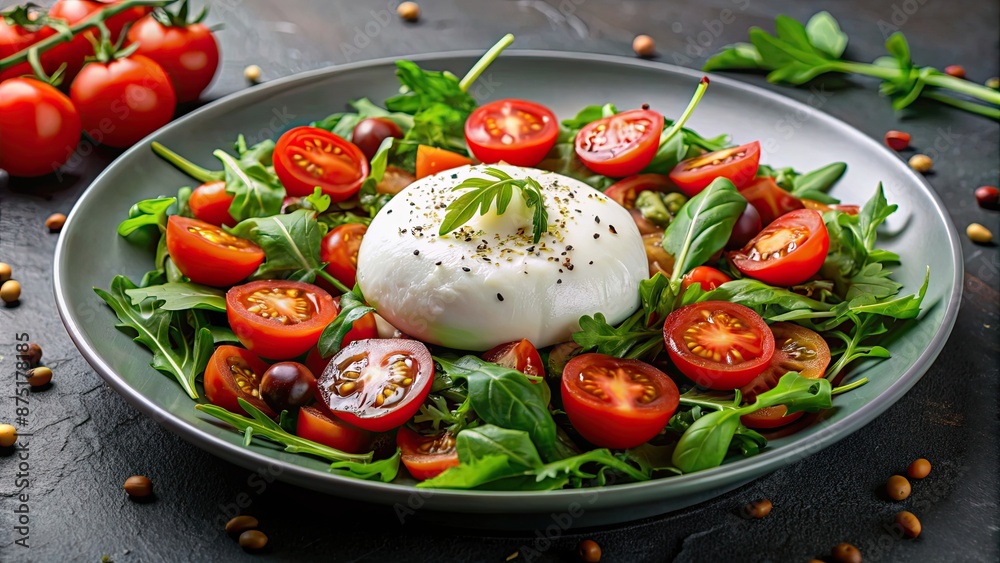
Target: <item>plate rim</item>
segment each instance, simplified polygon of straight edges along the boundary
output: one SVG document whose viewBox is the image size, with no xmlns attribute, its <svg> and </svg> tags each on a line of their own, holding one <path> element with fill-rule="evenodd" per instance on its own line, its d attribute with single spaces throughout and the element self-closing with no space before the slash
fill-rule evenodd
<svg viewBox="0 0 1000 563">
<path fill-rule="evenodd" d="M 58 240 L 53 260 L 53 289 L 58 313 L 73 343 L 95 371 L 125 400 L 163 427 L 203 450 L 247 469 L 278 466 L 282 471 L 278 478 L 311 489 L 382 504 L 405 501 L 418 491 L 429 493 L 437 507 L 425 506 L 431 510 L 474 512 L 476 507 L 463 500 L 488 498 L 491 502 L 478 508 L 493 513 L 520 513 L 550 510 L 555 503 L 575 501 L 582 495 L 599 495 L 602 499 L 593 508 L 610 509 L 637 503 L 626 499 L 642 491 L 654 491 L 665 487 L 683 489 L 686 496 L 728 483 L 752 480 L 814 454 L 858 431 L 902 398 L 930 368 L 950 337 L 957 319 L 963 291 L 964 257 L 955 226 L 941 199 L 930 184 L 877 141 L 845 121 L 795 99 L 736 79 L 656 61 L 644 60 L 618 55 L 533 49 L 506 50 L 503 57 L 605 63 L 699 78 L 707 75 L 713 81 L 803 112 L 860 140 L 864 147 L 881 152 L 906 168 L 902 171 L 931 197 L 935 212 L 943 219 L 953 259 L 952 293 L 947 298 L 941 326 L 910 368 L 877 397 L 835 423 L 821 428 L 808 443 L 801 441 L 704 471 L 662 479 L 597 488 L 556 490 L 547 492 L 417 489 L 411 485 L 366 481 L 324 472 L 280 460 L 207 434 L 151 401 L 121 378 L 88 343 L 81 329 L 74 323 L 63 285 L 64 244 L 82 204 L 93 195 L 95 186 L 138 151 L 148 150 L 149 142 L 168 130 L 179 129 L 222 106 L 239 104 L 245 97 L 336 74 L 373 67 L 391 66 L 401 59 L 422 62 L 453 58 L 478 58 L 484 51 L 468 49 L 393 56 L 352 62 L 298 73 L 226 95 L 197 109 L 155 131 L 118 156 L 91 183 L 76 200 Z M 620 490 L 633 495 L 612 495 Z M 507 501 L 501 507 L 495 500 Z M 646 502 L 659 500 L 648 496 Z M 625 500 L 616 502 L 605 497 Z"/>
</svg>

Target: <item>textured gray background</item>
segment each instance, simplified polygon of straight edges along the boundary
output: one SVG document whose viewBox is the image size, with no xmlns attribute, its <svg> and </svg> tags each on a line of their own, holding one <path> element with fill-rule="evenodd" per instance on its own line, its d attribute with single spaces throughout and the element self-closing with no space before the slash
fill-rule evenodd
<svg viewBox="0 0 1000 563">
<path fill-rule="evenodd" d="M 862 549 L 866 561 L 997 561 L 1000 550 L 997 498 L 1000 257 L 996 246 L 980 247 L 963 240 L 966 268 L 965 295 L 954 333 L 936 364 L 908 395 L 872 424 L 831 448 L 719 498 L 678 513 L 625 525 L 563 534 L 552 542 L 539 540 L 535 533 L 490 534 L 436 526 L 410 518 L 402 525 L 391 510 L 349 502 L 289 486 L 227 464 L 164 431 L 107 388 L 74 348 L 58 319 L 51 295 L 51 262 L 56 239 L 42 225 L 49 212 L 67 212 L 78 195 L 118 153 L 104 148 L 87 149 L 88 156 L 65 170 L 61 180 L 15 181 L 0 190 L 0 260 L 12 264 L 25 289 L 21 307 L 0 309 L 0 420 L 14 418 L 14 335 L 25 332 L 45 349 L 45 361 L 56 373 L 52 389 L 31 395 L 29 430 L 35 433 L 30 446 L 30 549 L 13 545 L 17 459 L 0 456 L 0 561 L 96 561 L 107 554 L 115 561 L 210 561 L 240 559 L 367 561 L 499 561 L 525 545 L 543 552 L 536 560 L 571 561 L 575 544 L 586 536 L 601 543 L 605 561 L 801 561 L 826 554 L 833 544 L 848 540 Z M 714 0 L 695 2 L 574 0 L 500 1 L 424 0 L 422 22 L 406 25 L 391 14 L 391 2 L 216 0 L 209 22 L 226 24 L 219 36 L 225 54 L 220 75 L 205 100 L 243 89 L 242 70 L 248 63 L 262 66 L 265 80 L 351 61 L 452 49 L 480 49 L 504 31 L 517 33 L 517 47 L 628 54 L 635 33 L 648 33 L 656 39 L 661 60 L 698 68 L 711 53 L 733 41 L 744 40 L 750 25 L 773 29 L 773 17 L 782 12 L 803 20 L 819 8 L 832 11 L 851 38 L 848 56 L 868 61 L 882 53 L 883 29 L 892 24 L 907 34 L 916 62 L 937 67 L 961 63 L 978 82 L 998 74 L 998 3 L 942 0 L 794 1 Z M 916 117 L 901 122 L 867 79 L 844 82 L 822 109 L 879 139 L 891 127 L 909 131 L 920 149 L 936 146 L 935 172 L 929 177 L 959 229 L 976 220 L 999 234 L 998 213 L 979 210 L 971 193 L 976 186 L 998 182 L 998 125 L 986 119 L 921 104 Z M 272 542 L 264 554 L 248 557 L 223 533 L 221 523 L 238 502 L 259 519 Z M 904 503 L 888 503 L 880 494 L 885 478 L 921 455 L 933 460 L 934 471 Z M 895 541 L 884 526 L 902 506 L 916 512 L 925 529 L 917 541 Z M 129 502 L 120 488 L 125 478 L 139 472 L 154 481 L 157 499 L 148 505 Z M 776 507 L 767 520 L 749 521 L 738 514 L 744 502 L 769 497 Z M 742 74 L 740 78 L 806 101 L 810 91 L 767 86 L 762 77 Z"/>
</svg>

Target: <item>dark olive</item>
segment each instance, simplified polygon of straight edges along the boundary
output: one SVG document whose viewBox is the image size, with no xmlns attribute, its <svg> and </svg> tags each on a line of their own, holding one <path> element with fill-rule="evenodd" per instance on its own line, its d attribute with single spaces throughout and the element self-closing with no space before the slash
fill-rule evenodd
<svg viewBox="0 0 1000 563">
<path fill-rule="evenodd" d="M 731 250 L 743 248 L 748 243 L 761 231 L 763 227 L 761 217 L 754 205 L 748 204 L 734 226 L 726 248 Z"/>
<path fill-rule="evenodd" d="M 599 545 L 594 540 L 586 539 L 579 543 L 577 548 L 579 559 L 587 563 L 596 563 L 600 561 L 602 553 Z"/>
<path fill-rule="evenodd" d="M 386 118 L 367 118 L 360 121 L 355 127 L 352 134 L 352 142 L 359 147 L 364 155 L 370 160 L 374 157 L 380 146 L 385 139 L 390 137 L 399 138 L 403 138 L 403 133 L 400 127 L 392 121 Z"/>
<path fill-rule="evenodd" d="M 264 401 L 276 412 L 293 409 L 313 402 L 317 389 L 316 379 L 308 367 L 296 362 L 280 362 L 271 366 L 263 375 L 260 386 L 260 394 Z"/>
</svg>

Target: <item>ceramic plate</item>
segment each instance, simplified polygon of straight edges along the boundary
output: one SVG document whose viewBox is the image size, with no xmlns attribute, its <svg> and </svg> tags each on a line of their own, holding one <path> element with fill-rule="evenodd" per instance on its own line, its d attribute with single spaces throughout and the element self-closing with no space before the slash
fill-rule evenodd
<svg viewBox="0 0 1000 563">
<path fill-rule="evenodd" d="M 901 210 L 891 217 L 880 244 L 904 258 L 894 275 L 909 294 L 919 288 L 927 264 L 933 266 L 922 319 L 905 327 L 891 345 L 892 359 L 855 368 L 869 377 L 871 383 L 836 399 L 834 408 L 797 433 L 771 441 L 765 453 L 704 472 L 641 483 L 541 493 L 449 491 L 417 493 L 412 482 L 373 483 L 330 475 L 324 462 L 288 454 L 267 445 L 241 446 L 242 436 L 198 412 L 174 380 L 149 367 L 150 353 L 116 328 L 113 315 L 91 288 L 106 288 L 116 273 L 138 280 L 149 267 L 152 256 L 116 235 L 115 228 L 135 201 L 175 192 L 192 181 L 152 154 L 148 141 L 157 140 L 206 167 L 218 168 L 211 151 L 229 146 L 241 132 L 251 143 L 278 136 L 282 131 L 344 109 L 349 100 L 364 97 L 380 101 L 398 92 L 392 60 L 377 60 L 311 72 L 258 86 L 213 103 L 174 122 L 123 154 L 83 193 L 64 227 L 56 253 L 54 282 L 58 308 L 71 337 L 94 368 L 124 398 L 168 429 L 207 451 L 248 468 L 271 467 L 283 480 L 315 490 L 376 503 L 414 505 L 432 513 L 476 513 L 479 526 L 530 527 L 553 513 L 582 511 L 576 525 L 593 525 L 630 520 L 679 509 L 720 494 L 816 452 L 858 430 L 892 405 L 925 373 L 942 348 L 954 324 L 960 300 L 962 272 L 961 251 L 950 219 L 932 189 L 894 154 L 859 131 L 808 106 L 732 80 L 716 77 L 688 126 L 708 137 L 727 132 L 737 144 L 759 139 L 763 148 L 762 162 L 807 171 L 840 159 L 850 166 L 833 193 L 846 202 L 865 202 L 881 180 L 890 203 L 898 203 Z M 565 119 L 587 105 L 610 102 L 623 109 L 649 103 L 669 116 L 681 113 L 701 75 L 694 71 L 640 60 L 585 54 L 515 51 L 504 54 L 471 91 L 481 101 L 515 96 L 543 103 Z M 425 68 L 448 69 L 461 77 L 481 53 L 463 52 L 411 57 Z"/>
</svg>

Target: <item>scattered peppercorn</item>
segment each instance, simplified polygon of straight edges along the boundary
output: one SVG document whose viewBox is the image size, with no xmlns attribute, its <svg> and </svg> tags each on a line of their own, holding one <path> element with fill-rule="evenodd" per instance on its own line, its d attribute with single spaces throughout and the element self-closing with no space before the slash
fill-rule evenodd
<svg viewBox="0 0 1000 563">
<path fill-rule="evenodd" d="M 891 130 L 885 133 L 884 140 L 887 146 L 896 151 L 900 151 L 905 149 L 909 146 L 911 139 L 910 134 L 901 131 Z"/>
<path fill-rule="evenodd" d="M 268 544 L 268 538 L 264 533 L 257 530 L 247 530 L 240 534 L 239 539 L 239 545 L 244 549 L 250 551 L 257 551 L 262 549 Z"/>
<path fill-rule="evenodd" d="M 397 7 L 397 15 L 405 21 L 414 22 L 418 20 L 420 15 L 420 7 L 416 2 L 409 1 L 403 2 Z"/>
<path fill-rule="evenodd" d="M 15 303 L 19 300 L 21 293 L 21 285 L 15 280 L 11 279 L 4 282 L 0 287 L 0 300 L 9 305 Z"/>
<path fill-rule="evenodd" d="M 978 244 L 989 244 L 993 239 L 993 234 L 988 228 L 978 223 L 972 223 L 967 227 L 966 232 L 967 236 L 974 242 Z"/>
<path fill-rule="evenodd" d="M 976 199 L 979 206 L 988 209 L 996 209 L 1000 203 L 1000 190 L 994 186 L 980 186 L 975 192 Z"/>
<path fill-rule="evenodd" d="M 7 424 L 0 424 L 0 447 L 10 447 L 17 441 L 17 432 L 14 426 Z"/>
<path fill-rule="evenodd" d="M 929 156 L 922 154 L 915 154 L 908 161 L 910 167 L 914 170 L 921 173 L 926 173 L 930 171 L 933 165 L 933 161 Z"/>
<path fill-rule="evenodd" d="M 949 65 L 945 67 L 944 72 L 949 75 L 956 78 L 960 78 L 964 79 L 966 75 L 966 72 L 963 66 L 959 65 Z"/>
<path fill-rule="evenodd" d="M 138 499 L 149 497 L 152 493 L 152 483 L 146 476 L 132 476 L 127 479 L 124 484 L 124 489 L 131 498 L 140 498 Z"/>
<path fill-rule="evenodd" d="M 1000 77 L 992 77 L 985 82 L 985 85 L 989 88 L 991 88 L 996 90 L 1000 90 Z"/>
<path fill-rule="evenodd" d="M 831 555 L 834 561 L 838 563 L 861 563 L 862 559 L 861 553 L 854 545 L 847 543 L 840 543 L 831 550 Z"/>
<path fill-rule="evenodd" d="M 48 229 L 52 232 L 59 232 L 65 224 L 66 218 L 64 214 L 60 213 L 56 213 L 51 215 L 46 219 L 45 224 Z"/>
<path fill-rule="evenodd" d="M 767 499 L 760 499 L 747 504 L 744 508 L 745 514 L 754 518 L 763 518 L 769 515 L 773 506 L 771 501 Z"/>
<path fill-rule="evenodd" d="M 911 486 L 908 480 L 904 477 L 900 475 L 893 475 L 887 480 L 886 487 L 886 494 L 892 499 L 897 501 L 907 499 L 911 492 Z"/>
<path fill-rule="evenodd" d="M 906 536 L 910 538 L 916 538 L 922 532 L 922 527 L 918 518 L 912 513 L 908 511 L 899 511 L 895 517 L 895 522 L 901 529 Z"/>
<path fill-rule="evenodd" d="M 504 300 L 504 298 L 501 293 L 497 293 L 497 299 L 501 302 L 505 301 Z"/>
<path fill-rule="evenodd" d="M 251 83 L 255 83 L 259 82 L 262 74 L 262 69 L 257 65 L 248 65 L 244 70 L 244 78 Z"/>
<path fill-rule="evenodd" d="M 12 270 L 11 266 L 5 263 L 0 262 L 0 283 L 6 282 L 11 278 L 12 274 Z"/>
<path fill-rule="evenodd" d="M 42 358 L 42 350 L 40 346 L 36 343 L 30 343 L 26 352 L 24 355 L 26 357 L 30 367 L 34 367 L 38 365 Z"/>
<path fill-rule="evenodd" d="M 413 255 L 416 256 L 418 256 L 420 253 L 419 249 L 417 249 L 413 251 Z"/>
<path fill-rule="evenodd" d="M 225 526 L 225 530 L 231 537 L 238 537 L 248 530 L 256 529 L 259 525 L 259 521 L 254 517 L 246 515 L 239 515 L 228 521 Z"/>
<path fill-rule="evenodd" d="M 650 36 L 643 34 L 635 37 L 633 41 L 632 47 L 634 51 L 639 57 L 648 58 L 655 56 L 656 51 L 655 42 Z"/>
<path fill-rule="evenodd" d="M 36 388 L 47 385 L 51 381 L 53 373 L 49 367 L 39 366 L 28 370 L 25 375 L 28 382 L 31 387 Z"/>
<path fill-rule="evenodd" d="M 577 550 L 579 559 L 587 563 L 596 563 L 600 561 L 602 555 L 600 546 L 595 541 L 588 539 L 579 542 Z"/>
</svg>

